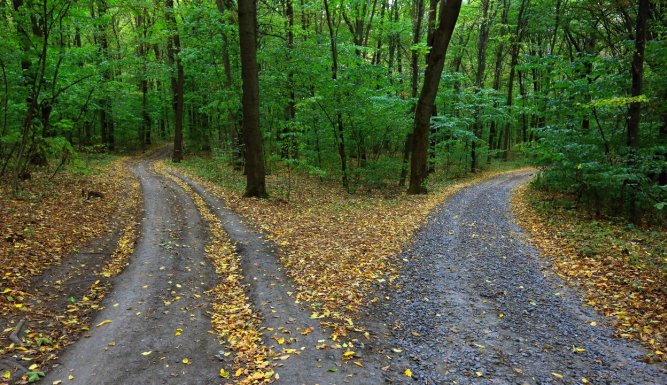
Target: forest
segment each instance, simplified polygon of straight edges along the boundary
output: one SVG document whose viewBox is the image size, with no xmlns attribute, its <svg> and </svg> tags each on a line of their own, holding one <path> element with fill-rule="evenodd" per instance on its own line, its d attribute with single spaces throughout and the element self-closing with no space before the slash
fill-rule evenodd
<svg viewBox="0 0 667 385">
<path fill-rule="evenodd" d="M 667 342 L 667 24 L 665 3 L 657 0 L 0 0 L 0 264 L 6 267 L 0 287 L 0 384 L 47 383 L 174 383 L 302 384 L 465 383 L 664 383 Z M 122 347 L 135 362 L 113 354 Z"/>
<path fill-rule="evenodd" d="M 662 217 L 665 198 L 666 69 L 664 8 L 657 2 L 580 0 L 464 1 L 459 10 L 442 9 L 438 1 L 417 1 L 257 2 L 249 16 L 255 28 L 243 29 L 241 11 L 233 1 L 39 1 L 2 1 L 1 53 L 2 91 L 0 153 L 2 176 L 18 187 L 34 167 L 76 161 L 79 153 L 138 150 L 157 142 L 174 141 L 174 162 L 189 152 L 212 151 L 219 160 L 243 167 L 247 161 L 242 102 L 243 61 L 254 57 L 259 93 L 247 103 L 257 103 L 258 131 L 251 130 L 268 172 L 277 167 L 286 167 L 340 181 L 347 190 L 407 184 L 412 153 L 427 158 L 414 191 L 422 189 L 427 175 L 437 170 L 455 174 L 479 171 L 498 161 L 526 159 L 545 170 L 539 182 L 547 188 L 570 193 L 599 210 L 622 213 L 639 221 L 643 217 Z M 421 92 L 429 87 L 435 94 L 424 129 L 415 132 L 415 111 Z M 429 74 L 428 58 L 435 37 L 446 36 L 441 74 Z M 455 25 L 455 33 L 437 29 Z"/>
</svg>

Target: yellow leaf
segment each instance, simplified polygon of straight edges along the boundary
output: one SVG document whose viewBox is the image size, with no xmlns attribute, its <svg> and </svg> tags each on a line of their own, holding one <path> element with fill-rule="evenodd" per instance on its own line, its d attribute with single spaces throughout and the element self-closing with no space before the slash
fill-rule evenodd
<svg viewBox="0 0 667 385">
<path fill-rule="evenodd" d="M 190 360 L 187 358 L 183 358 L 182 361 L 182 363 L 187 365 L 190 364 Z"/>
<path fill-rule="evenodd" d="M 37 364 L 33 364 L 31 365 L 27 368 L 31 371 L 33 371 L 38 368 L 38 365 Z"/>
<path fill-rule="evenodd" d="M 412 377 L 412 371 L 409 369 L 405 369 L 404 374 L 409 377 Z"/>
<path fill-rule="evenodd" d="M 282 337 L 276 341 L 280 344 L 284 344 L 285 343 L 285 339 L 286 338 Z"/>
<path fill-rule="evenodd" d="M 225 378 L 227 378 L 226 379 L 230 377 L 230 373 L 223 368 L 221 368 L 219 373 L 220 377 Z"/>
<path fill-rule="evenodd" d="M 560 374 L 555 372 L 550 373 L 555 377 L 561 379 L 563 378 L 563 375 Z"/>
<path fill-rule="evenodd" d="M 235 373 L 236 378 L 237 377 L 240 377 L 243 373 L 243 369 L 239 368 L 238 368 Z"/>
<path fill-rule="evenodd" d="M 343 353 L 343 356 L 346 357 L 350 357 L 355 355 L 355 352 L 353 351 L 347 351 Z"/>
<path fill-rule="evenodd" d="M 19 309 L 23 308 L 24 305 L 20 303 L 18 303 L 14 305 L 15 307 Z"/>
<path fill-rule="evenodd" d="M 262 371 L 258 371 L 252 374 L 251 379 L 256 380 L 263 379 L 264 377 L 264 373 Z"/>
<path fill-rule="evenodd" d="M 175 336 L 180 336 L 182 333 L 183 329 L 181 328 L 177 328 L 175 334 Z"/>
<path fill-rule="evenodd" d="M 581 382 L 585 384 L 589 384 L 590 383 L 589 380 L 587 380 L 584 376 L 581 380 Z"/>
<path fill-rule="evenodd" d="M 96 327 L 99 327 L 112 322 L 112 320 L 105 320 L 96 325 Z"/>
<path fill-rule="evenodd" d="M 475 372 L 475 373 L 477 377 L 480 377 L 484 374 L 482 372 L 478 371 Z"/>
<path fill-rule="evenodd" d="M 153 352 L 151 351 L 148 351 L 140 353 L 144 356 L 147 356 L 151 354 Z"/>
<path fill-rule="evenodd" d="M 275 372 L 271 370 L 268 371 L 264 373 L 264 378 L 268 379 L 272 377 L 273 376 Z"/>
<path fill-rule="evenodd" d="M 53 385 L 58 385 L 62 384 L 62 381 L 60 380 L 55 380 L 57 381 L 53 381 L 52 384 Z"/>
<path fill-rule="evenodd" d="M 597 326 L 597 322 L 594 321 L 589 324 L 592 326 Z"/>
<path fill-rule="evenodd" d="M 3 377 L 5 379 L 10 379 L 11 377 L 11 372 L 8 370 L 4 372 Z"/>
<path fill-rule="evenodd" d="M 69 380 L 73 380 L 76 378 L 72 375 L 69 375 L 68 378 Z"/>
<path fill-rule="evenodd" d="M 500 313 L 499 312 L 498 317 L 501 318 L 505 317 L 505 314 L 504 313 Z"/>
<path fill-rule="evenodd" d="M 578 353 L 584 352 L 585 350 L 585 348 L 577 347 L 573 345 L 573 349 L 572 347 L 573 352 Z"/>
</svg>

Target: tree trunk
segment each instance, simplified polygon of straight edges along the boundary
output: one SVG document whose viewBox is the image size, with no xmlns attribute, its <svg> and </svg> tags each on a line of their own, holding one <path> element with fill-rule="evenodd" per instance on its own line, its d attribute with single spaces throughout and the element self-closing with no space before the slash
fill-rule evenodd
<svg viewBox="0 0 667 385">
<path fill-rule="evenodd" d="M 265 169 L 260 125 L 259 106 L 259 80 L 256 53 L 257 38 L 256 31 L 257 26 L 256 13 L 256 0 L 238 0 L 239 15 L 238 19 L 241 60 L 242 83 L 243 129 L 243 134 L 245 145 L 245 153 L 247 181 L 245 195 L 247 197 L 267 197 L 265 182 Z"/>
<path fill-rule="evenodd" d="M 174 4 L 173 0 L 166 0 L 165 18 L 169 27 L 173 31 L 169 39 L 168 50 L 168 59 L 171 66 L 176 65 L 176 74 L 171 76 L 172 92 L 172 102 L 175 113 L 175 124 L 172 161 L 177 163 L 182 160 L 183 152 L 183 131 L 184 109 L 184 71 L 181 60 L 178 56 L 180 52 L 180 36 L 178 32 L 178 27 L 174 13 Z"/>
<path fill-rule="evenodd" d="M 347 174 L 347 161 L 344 132 L 344 126 L 341 112 L 337 110 L 336 117 L 336 122 L 338 138 L 337 137 L 339 155 L 341 160 L 342 182 L 344 188 L 349 191 L 349 182 Z M 328 1 L 324 0 L 325 12 L 329 31 L 332 60 L 332 79 L 337 80 L 338 64 L 338 57 L 333 24 L 330 12 Z"/>
<path fill-rule="evenodd" d="M 422 22 L 424 11 L 424 0 L 418 0 L 415 4 L 415 18 L 413 30 L 413 46 L 418 45 L 421 39 Z M 419 53 L 417 50 L 413 49 L 411 53 L 411 95 L 413 98 L 417 98 L 418 88 L 419 59 Z"/>
<path fill-rule="evenodd" d="M 479 93 L 483 87 L 483 80 L 486 67 L 486 53 L 488 44 L 491 21 L 489 15 L 489 6 L 490 0 L 482 0 L 481 5 L 481 20 L 478 38 L 477 65 L 475 80 L 475 93 Z M 482 124 L 479 119 L 479 107 L 474 108 L 474 118 L 473 131 L 475 138 L 471 144 L 471 172 L 478 172 L 478 156 L 477 151 L 478 143 L 482 138 Z"/>
<path fill-rule="evenodd" d="M 495 57 L 494 77 L 492 87 L 494 90 L 499 91 L 501 87 L 501 81 L 503 61 L 506 51 L 504 40 L 501 40 L 496 48 Z M 502 8 L 501 23 L 499 33 L 502 37 L 506 32 L 506 26 L 508 22 L 508 18 L 510 7 L 509 0 L 502 0 L 503 10 Z M 490 124 L 489 140 L 488 142 L 490 151 L 496 150 L 495 142 L 497 131 L 497 123 L 494 119 Z M 497 107 L 497 103 L 494 102 L 494 107 Z M 489 161 L 492 159 L 489 156 Z"/>
<path fill-rule="evenodd" d="M 649 15 L 650 0 L 639 0 L 639 6 L 636 25 L 635 50 L 633 57 L 631 69 L 632 82 L 631 91 L 631 96 L 637 98 L 641 95 L 642 89 L 644 54 L 647 32 L 647 22 Z M 640 124 L 641 104 L 638 100 L 630 104 L 627 137 L 627 145 L 632 148 L 639 148 L 639 132 Z"/>
<path fill-rule="evenodd" d="M 428 174 L 427 162 L 431 113 L 436 96 L 444 64 L 446 54 L 461 7 L 462 0 L 442 0 L 438 17 L 439 22 L 434 34 L 433 44 L 429 57 L 424 78 L 424 82 L 417 105 L 415 116 L 415 122 L 412 151 L 409 193 L 414 194 L 427 193 L 424 183 Z"/>
<path fill-rule="evenodd" d="M 508 108 L 511 108 L 513 101 L 513 90 L 515 74 L 515 68 L 518 62 L 519 50 L 519 44 L 522 39 L 525 25 L 524 15 L 525 13 L 527 1 L 526 0 L 522 0 L 519 11 L 517 22 L 517 27 L 512 45 L 509 80 L 508 82 L 507 99 L 506 104 Z M 505 125 L 503 136 L 503 158 L 506 162 L 509 158 L 511 127 L 509 120 Z"/>
</svg>

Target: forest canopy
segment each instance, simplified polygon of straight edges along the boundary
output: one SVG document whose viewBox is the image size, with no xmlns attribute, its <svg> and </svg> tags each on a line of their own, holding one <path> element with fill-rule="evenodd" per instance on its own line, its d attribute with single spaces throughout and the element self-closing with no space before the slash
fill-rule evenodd
<svg viewBox="0 0 667 385">
<path fill-rule="evenodd" d="M 266 170 L 284 166 L 341 182 L 348 191 L 406 184 L 411 154 L 422 148 L 426 158 L 424 176 L 442 171 L 449 175 L 480 171 L 496 161 L 527 159 L 543 170 L 537 184 L 547 189 L 570 194 L 593 209 L 628 216 L 635 220 L 664 218 L 667 177 L 667 61 L 665 8 L 658 0 L 465 0 L 457 17 L 450 17 L 455 0 L 260 0 L 240 3 L 257 12 L 252 46 L 259 76 L 258 134 L 244 136 L 242 100 L 242 59 L 244 51 L 241 7 L 233 0 L 186 1 L 122 0 L 0 0 L 0 175 L 17 188 L 37 168 L 58 169 L 64 162 L 76 162 L 80 153 L 139 150 L 158 142 L 175 141 L 174 162 L 184 154 L 210 150 L 218 160 L 243 168 L 249 138 L 259 137 Z M 426 135 L 416 136 L 415 115 L 421 91 L 433 87 Z M 448 28 L 453 29 L 444 47 L 442 73 L 429 76 L 429 55 Z"/>
</svg>

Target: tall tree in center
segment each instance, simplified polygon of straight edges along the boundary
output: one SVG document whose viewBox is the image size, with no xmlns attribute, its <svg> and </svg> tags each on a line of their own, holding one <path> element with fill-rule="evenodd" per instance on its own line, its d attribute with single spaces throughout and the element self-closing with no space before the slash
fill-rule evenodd
<svg viewBox="0 0 667 385">
<path fill-rule="evenodd" d="M 265 184 L 265 169 L 261 134 L 259 123 L 259 87 L 258 70 L 256 54 L 257 31 L 256 10 L 256 0 L 238 0 L 238 14 L 242 85 L 243 134 L 245 147 L 245 155 L 247 180 L 245 196 L 250 197 L 263 197 L 267 196 Z"/>
<path fill-rule="evenodd" d="M 423 86 L 416 107 L 411 164 L 410 182 L 408 192 L 412 194 L 426 193 L 424 183 L 428 174 L 427 163 L 431 114 L 439 85 L 446 54 L 460 11 L 462 0 L 443 0 L 439 6 L 438 25 L 433 34 L 433 43 L 428 57 Z"/>
</svg>

